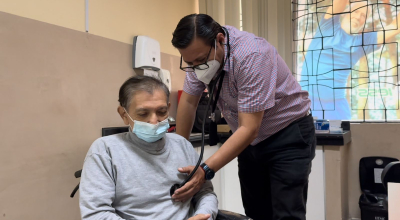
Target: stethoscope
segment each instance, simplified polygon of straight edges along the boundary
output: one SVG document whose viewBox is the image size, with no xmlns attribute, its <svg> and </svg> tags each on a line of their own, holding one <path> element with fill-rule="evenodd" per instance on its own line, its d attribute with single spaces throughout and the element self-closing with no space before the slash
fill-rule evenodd
<svg viewBox="0 0 400 220">
<path fill-rule="evenodd" d="M 205 123 L 207 116 L 208 110 L 213 99 L 214 95 L 215 85 L 216 87 L 217 82 L 219 83 L 216 95 L 215 100 L 213 103 L 211 116 L 211 120 L 215 121 L 215 111 L 217 103 L 222 86 L 223 79 L 225 74 L 225 72 L 223 69 L 226 63 L 230 56 L 230 54 L 229 33 L 225 27 L 222 27 L 224 30 L 226 34 L 227 38 L 227 58 L 225 59 L 221 69 L 217 75 L 217 77 L 210 82 L 210 85 L 211 91 L 209 90 L 210 97 L 207 104 L 206 110 L 203 117 L 202 126 L 202 139 L 201 152 L 197 163 L 194 169 L 193 170 L 189 175 L 182 183 L 178 184 L 174 184 L 170 189 L 170 195 L 172 196 L 176 190 L 180 188 L 190 181 L 193 176 L 196 172 L 203 158 L 204 149 L 205 143 L 205 132 L 204 134 L 205 127 Z"/>
</svg>

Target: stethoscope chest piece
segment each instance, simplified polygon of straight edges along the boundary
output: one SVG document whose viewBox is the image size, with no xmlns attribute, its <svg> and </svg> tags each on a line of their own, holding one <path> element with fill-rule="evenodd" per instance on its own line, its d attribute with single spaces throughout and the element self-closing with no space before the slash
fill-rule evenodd
<svg viewBox="0 0 400 220">
<path fill-rule="evenodd" d="M 172 196 L 175 192 L 176 190 L 180 188 L 180 185 L 178 184 L 174 184 L 170 189 L 170 196 Z"/>
</svg>

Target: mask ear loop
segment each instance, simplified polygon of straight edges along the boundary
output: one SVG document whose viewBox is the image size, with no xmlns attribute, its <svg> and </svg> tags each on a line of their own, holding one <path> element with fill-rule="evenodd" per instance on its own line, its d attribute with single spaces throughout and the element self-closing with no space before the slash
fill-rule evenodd
<svg viewBox="0 0 400 220">
<path fill-rule="evenodd" d="M 214 60 L 216 59 L 216 51 L 217 47 L 216 40 L 215 38 L 215 47 Z"/>
<path fill-rule="evenodd" d="M 123 108 L 125 112 L 128 116 L 133 123 L 134 121 L 126 110 L 127 109 Z M 129 127 L 132 133 L 133 129 L 133 126 L 132 128 L 129 124 Z"/>
</svg>

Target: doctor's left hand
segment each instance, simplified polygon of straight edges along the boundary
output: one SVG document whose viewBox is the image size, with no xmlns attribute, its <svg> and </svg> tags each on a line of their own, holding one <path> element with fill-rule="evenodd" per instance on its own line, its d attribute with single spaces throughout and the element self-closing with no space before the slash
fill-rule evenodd
<svg viewBox="0 0 400 220">
<path fill-rule="evenodd" d="M 193 197 L 201 188 L 205 181 L 205 174 L 203 170 L 199 167 L 189 182 L 187 182 L 184 186 L 179 189 L 176 190 L 172 197 L 175 201 L 180 201 L 184 202 Z M 194 166 L 190 166 L 186 167 L 180 168 L 177 170 L 182 173 L 186 173 L 189 175 L 194 168 Z"/>
</svg>

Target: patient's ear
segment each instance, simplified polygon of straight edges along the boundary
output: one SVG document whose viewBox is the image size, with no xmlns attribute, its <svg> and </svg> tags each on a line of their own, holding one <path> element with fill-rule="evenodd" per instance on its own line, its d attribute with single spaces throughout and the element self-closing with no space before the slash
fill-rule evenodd
<svg viewBox="0 0 400 220">
<path fill-rule="evenodd" d="M 169 101 L 168 106 L 168 112 L 169 112 L 171 104 Z"/>
<path fill-rule="evenodd" d="M 127 114 L 122 106 L 118 106 L 117 110 L 120 116 L 123 120 L 125 125 L 129 125 L 129 120 L 126 114 Z"/>
</svg>

